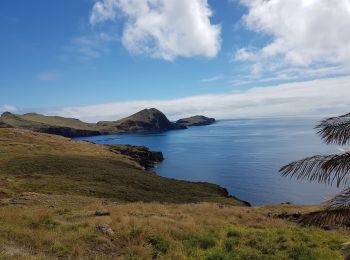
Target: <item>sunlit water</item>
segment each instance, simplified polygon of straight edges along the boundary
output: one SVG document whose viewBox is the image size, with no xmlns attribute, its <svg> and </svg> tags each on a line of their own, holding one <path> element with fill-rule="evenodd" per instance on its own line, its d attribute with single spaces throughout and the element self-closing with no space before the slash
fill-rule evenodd
<svg viewBox="0 0 350 260">
<path fill-rule="evenodd" d="M 288 178 L 281 177 L 278 173 L 279 168 L 288 162 L 308 156 L 333 152 L 339 152 L 339 147 L 325 145 L 316 134 L 313 128 L 318 119 L 312 118 L 303 119 L 259 119 L 220 121 L 213 125 L 197 127 L 192 127 L 186 130 L 169 131 L 165 133 L 155 134 L 113 135 L 83 138 L 81 139 L 103 144 L 122 144 L 141 145 L 149 147 L 153 150 L 162 151 L 166 160 L 155 169 L 159 175 L 171 178 L 193 181 L 204 181 L 218 184 L 228 189 L 231 194 L 256 205 L 286 202 L 309 204 L 319 203 L 336 192 L 336 188 L 314 183 L 303 182 Z"/>
</svg>

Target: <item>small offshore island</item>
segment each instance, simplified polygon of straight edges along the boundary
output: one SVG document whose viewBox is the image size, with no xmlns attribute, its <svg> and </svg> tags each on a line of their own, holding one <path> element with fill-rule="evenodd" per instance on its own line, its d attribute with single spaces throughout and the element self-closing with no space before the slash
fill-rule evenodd
<svg viewBox="0 0 350 260">
<path fill-rule="evenodd" d="M 153 108 L 143 110 L 122 120 L 86 123 L 76 119 L 53 116 L 46 116 L 34 113 L 19 115 L 6 112 L 0 117 L 0 251 L 4 257 L 43 258 L 97 258 L 144 259 L 236 259 L 260 259 L 261 254 L 275 259 L 341 259 L 341 252 L 328 246 L 333 243 L 339 245 L 345 241 L 347 233 L 340 231 L 336 233 L 320 229 L 298 227 L 296 223 L 302 214 L 317 210 L 319 206 L 278 205 L 251 208 L 249 203 L 230 195 L 225 188 L 209 183 L 184 181 L 166 178 L 149 171 L 158 163 L 164 160 L 162 152 L 150 151 L 147 147 L 126 145 L 105 145 L 82 141 L 73 141 L 72 137 L 113 134 L 150 133 L 187 129 L 187 127 L 214 124 L 216 119 L 196 116 L 172 122 L 159 110 Z M 275 241 L 277 234 L 283 235 L 283 239 Z"/>
<path fill-rule="evenodd" d="M 187 126 L 201 126 L 214 124 L 216 122 L 215 118 L 210 118 L 203 116 L 198 115 L 196 116 L 195 116 L 178 120 L 176 123 L 180 125 Z"/>
</svg>

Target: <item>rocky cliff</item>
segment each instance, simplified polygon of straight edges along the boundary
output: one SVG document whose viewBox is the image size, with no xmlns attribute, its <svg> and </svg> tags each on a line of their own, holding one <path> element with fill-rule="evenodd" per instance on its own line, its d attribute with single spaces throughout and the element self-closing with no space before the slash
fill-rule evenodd
<svg viewBox="0 0 350 260">
<path fill-rule="evenodd" d="M 149 148 L 142 146 L 120 145 L 107 145 L 110 149 L 110 151 L 114 153 L 119 154 L 125 155 L 131 158 L 135 161 L 145 169 L 150 169 L 155 167 L 158 163 L 163 161 L 164 159 L 162 152 L 158 152 L 149 150 Z"/>
</svg>

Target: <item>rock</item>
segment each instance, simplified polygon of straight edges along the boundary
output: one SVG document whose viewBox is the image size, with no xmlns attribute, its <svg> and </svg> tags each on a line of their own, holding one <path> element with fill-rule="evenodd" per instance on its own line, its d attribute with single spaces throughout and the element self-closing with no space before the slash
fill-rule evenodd
<svg viewBox="0 0 350 260">
<path fill-rule="evenodd" d="M 114 232 L 108 224 L 98 224 L 96 227 L 97 230 L 104 234 L 111 235 L 115 234 L 114 233 Z"/>
<path fill-rule="evenodd" d="M 178 120 L 176 123 L 180 125 L 187 126 L 198 126 L 209 125 L 214 123 L 217 121 L 213 118 L 209 118 L 204 116 L 198 115 L 196 116 L 195 116 Z"/>
<path fill-rule="evenodd" d="M 302 215 L 300 212 L 294 213 L 289 213 L 285 212 L 281 213 L 273 213 L 271 212 L 267 214 L 267 217 L 274 218 L 285 219 L 291 221 L 299 221 L 301 219 Z"/>
<path fill-rule="evenodd" d="M 293 205 L 293 203 L 291 202 L 282 202 L 281 205 Z"/>
<path fill-rule="evenodd" d="M 143 168 L 148 169 L 154 168 L 156 164 L 163 161 L 164 159 L 162 152 L 160 152 L 150 151 L 149 148 L 142 146 L 120 145 L 108 145 L 111 151 L 118 154 L 122 154 L 128 156 L 142 166 Z"/>
<path fill-rule="evenodd" d="M 337 227 L 332 225 L 326 225 L 321 227 L 323 228 L 323 229 L 328 231 L 337 229 Z"/>
<path fill-rule="evenodd" d="M 111 215 L 110 212 L 106 211 L 96 211 L 94 215 L 97 216 L 110 216 Z"/>
</svg>

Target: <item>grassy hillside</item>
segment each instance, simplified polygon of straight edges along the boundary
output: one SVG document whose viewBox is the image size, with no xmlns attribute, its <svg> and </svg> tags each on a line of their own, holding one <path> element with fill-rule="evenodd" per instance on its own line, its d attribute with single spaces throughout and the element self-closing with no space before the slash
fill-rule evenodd
<svg viewBox="0 0 350 260">
<path fill-rule="evenodd" d="M 91 127 L 87 130 L 88 124 L 84 125 L 85 123 L 78 121 L 80 120 L 69 119 L 57 117 L 49 117 L 41 115 L 35 114 L 17 115 L 7 112 L 2 114 L 0 118 L 0 128 L 7 127 L 26 129 L 38 132 L 53 134 L 69 137 L 97 135 L 101 133 Z M 84 126 L 84 129 L 76 126 L 79 125 Z"/>
<path fill-rule="evenodd" d="M 95 124 L 91 124 L 83 122 L 77 119 L 71 118 L 67 118 L 56 116 L 47 116 L 35 113 L 29 113 L 19 116 L 20 118 L 34 122 L 42 123 L 44 124 L 56 126 L 68 127 L 85 130 L 97 130 Z"/>
<path fill-rule="evenodd" d="M 15 193 L 27 191 L 56 194 L 82 195 L 103 198 L 108 198 L 118 201 L 173 202 L 177 203 L 209 201 L 233 204 L 242 204 L 237 200 L 228 197 L 225 190 L 216 185 L 204 183 L 194 183 L 167 179 L 153 173 L 145 172 L 141 166 L 129 156 L 118 153 L 118 146 L 106 146 L 83 142 L 76 142 L 66 138 L 17 129 L 0 129 L 0 180 L 1 184 L 0 189 L 1 196 L 11 196 Z M 121 152 L 125 154 L 125 147 L 121 145 Z"/>
<path fill-rule="evenodd" d="M 1 118 L 0 118 L 2 123 L 8 125 L 6 126 L 11 126 L 15 128 L 24 128 L 32 130 L 38 130 L 46 125 L 40 122 L 34 122 L 8 112 L 6 112 L 2 114 Z"/>
<path fill-rule="evenodd" d="M 270 212 L 285 212 L 308 211 L 312 208 L 283 205 L 257 208 L 238 207 L 207 203 L 195 204 L 124 203 L 116 203 L 89 197 L 62 195 L 48 195 L 33 193 L 23 193 L 14 197 L 0 200 L 0 258 L 31 259 L 172 259 L 216 259 L 269 259 L 281 260 L 285 259 L 330 260 L 342 259 L 341 244 L 349 239 L 349 232 L 344 230 L 327 231 L 315 228 L 305 228 L 288 221 L 268 217 Z M 107 224 L 112 230 L 108 233 L 102 233 L 96 228 L 101 224 Z M 109 212 L 111 216 L 95 217 L 95 210 Z"/>
</svg>

